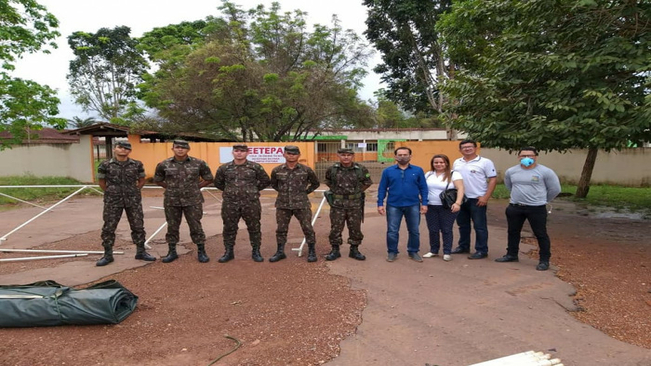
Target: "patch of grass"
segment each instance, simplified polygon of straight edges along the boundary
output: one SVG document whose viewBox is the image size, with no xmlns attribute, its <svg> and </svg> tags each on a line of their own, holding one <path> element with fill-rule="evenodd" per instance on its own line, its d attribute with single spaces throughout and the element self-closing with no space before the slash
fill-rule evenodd
<svg viewBox="0 0 651 366">
<path fill-rule="evenodd" d="M 495 199 L 507 199 L 510 197 L 510 193 L 507 189 L 504 184 L 498 184 L 495 189 L 491 197 Z"/>
<path fill-rule="evenodd" d="M 59 200 L 74 192 L 77 188 L 0 188 L 0 192 L 13 197 L 23 200 L 37 203 L 42 202 L 49 202 Z M 80 185 L 84 184 L 72 178 L 62 177 L 38 177 L 28 175 L 24 176 L 18 176 L 0 177 L 0 186 L 51 185 Z M 7 209 L 18 204 L 18 202 L 14 200 L 0 195 L 0 205 L 5 206 L 2 208 Z M 90 190 L 86 190 L 79 193 L 82 195 L 98 195 L 99 193 Z"/>
<path fill-rule="evenodd" d="M 595 185 L 590 187 L 589 193 L 585 199 L 581 199 L 570 197 L 570 199 L 579 202 L 584 202 L 590 205 L 599 206 L 605 206 L 612 207 L 619 210 L 640 211 L 651 212 L 651 188 L 642 188 L 624 187 L 608 185 Z"/>
<path fill-rule="evenodd" d="M 566 199 L 571 201 L 584 203 L 590 206 L 610 207 L 619 212 L 626 210 L 633 212 L 641 212 L 651 216 L 651 188 L 638 188 L 607 185 L 595 185 L 591 186 L 587 197 L 583 199 L 573 197 L 578 186 L 563 183 L 562 188 L 561 197 L 556 199 Z M 502 199 L 508 199 L 510 195 L 504 184 L 498 184 L 491 198 Z"/>
</svg>

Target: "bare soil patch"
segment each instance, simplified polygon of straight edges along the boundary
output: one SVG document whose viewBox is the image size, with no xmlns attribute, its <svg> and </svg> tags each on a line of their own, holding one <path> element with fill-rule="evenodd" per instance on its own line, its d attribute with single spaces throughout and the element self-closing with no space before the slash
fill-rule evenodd
<svg viewBox="0 0 651 366">
<path fill-rule="evenodd" d="M 581 311 L 571 313 L 578 319 L 619 340 L 651 349 L 651 241 L 649 237 L 651 230 L 651 221 L 620 218 L 601 218 L 592 216 L 588 211 L 568 201 L 557 200 L 549 217 L 548 229 L 552 242 L 552 254 L 551 263 L 558 268 L 557 276 L 575 287 L 577 291 L 574 299 Z M 506 227 L 506 221 L 504 216 L 505 202 L 494 202 L 489 207 L 489 214 L 492 220 L 489 224 Z M 530 244 L 537 244 L 531 233 L 525 240 Z M 538 253 L 531 253 L 536 259 Z"/>
<path fill-rule="evenodd" d="M 307 264 L 305 256 L 299 258 L 288 249 L 288 259 L 275 263 L 256 263 L 251 260 L 251 249 L 245 229 L 239 233 L 236 248 L 236 259 L 226 264 L 216 263 L 223 252 L 221 236 L 209 238 L 207 249 L 211 261 L 205 265 L 196 261 L 196 249 L 189 243 L 190 253 L 169 264 L 159 262 L 110 276 L 140 297 L 136 311 L 120 324 L 112 326 L 72 326 L 37 328 L 0 329 L 1 365 L 205 365 L 235 347 L 235 342 L 225 336 L 234 337 L 243 343 L 240 349 L 219 361 L 218 365 L 315 365 L 324 363 L 338 354 L 340 341 L 354 332 L 361 319 L 361 313 L 367 301 L 362 291 L 352 290 L 348 278 L 330 274 L 322 258 L 329 251 L 324 244 L 319 247 L 320 261 Z M 40 247 L 40 249 L 71 248 L 82 250 L 100 250 L 99 230 Z M 0 274 L 15 273 L 37 268 L 57 266 L 68 259 L 4 263 L 0 265 Z M 264 241 L 262 252 L 266 259 L 275 252 L 275 217 L 273 209 L 263 215 Z M 300 238 L 300 231 L 295 222 L 290 228 L 289 238 Z M 115 250 L 130 249 L 132 243 L 117 240 Z M 319 223 L 316 227 L 322 237 L 328 230 L 326 223 Z M 95 262 L 99 256 L 70 260 Z M 3 258 L 25 256 L 25 254 L 2 254 Z"/>
</svg>

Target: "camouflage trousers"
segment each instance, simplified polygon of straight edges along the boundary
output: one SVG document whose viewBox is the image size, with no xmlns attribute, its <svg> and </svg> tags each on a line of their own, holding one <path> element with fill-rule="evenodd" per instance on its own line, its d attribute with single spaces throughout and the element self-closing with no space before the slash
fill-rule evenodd
<svg viewBox="0 0 651 366">
<path fill-rule="evenodd" d="M 276 233 L 277 245 L 285 245 L 287 241 L 287 236 L 289 224 L 292 216 L 295 216 L 299 223 L 306 240 L 307 244 L 315 244 L 316 242 L 315 232 L 311 223 L 312 217 L 312 212 L 310 208 L 302 209 L 285 209 L 277 208 L 276 212 L 277 228 Z"/>
<path fill-rule="evenodd" d="M 250 243 L 253 248 L 260 248 L 261 244 L 261 206 L 259 200 L 254 201 L 233 203 L 224 201 L 222 204 L 221 214 L 223 222 L 223 234 L 224 246 L 231 249 L 235 244 L 240 218 L 245 221 L 249 235 Z"/>
<path fill-rule="evenodd" d="M 144 228 L 144 218 L 142 206 L 138 204 L 130 207 L 127 207 L 104 205 L 103 214 L 103 218 L 104 222 L 101 233 L 102 245 L 105 248 L 112 248 L 114 244 L 116 235 L 115 232 L 122 215 L 123 210 L 126 212 L 131 230 L 131 237 L 135 245 L 144 245 L 146 238 L 146 234 Z"/>
<path fill-rule="evenodd" d="M 348 243 L 351 245 L 360 245 L 364 237 L 361 231 L 362 215 L 361 207 L 348 207 L 344 208 L 340 207 L 331 207 L 330 211 L 331 231 L 330 229 L 329 240 L 331 245 L 338 246 L 343 243 L 342 236 L 344 225 L 347 225 L 349 234 Z"/>
<path fill-rule="evenodd" d="M 179 241 L 179 230 L 182 218 L 184 215 L 190 231 L 190 236 L 193 243 L 201 245 L 201 244 L 205 244 L 206 237 L 202 227 L 201 221 L 203 214 L 202 203 L 190 206 L 165 206 L 165 215 L 168 226 L 166 236 L 166 240 L 169 245 L 176 245 Z"/>
</svg>

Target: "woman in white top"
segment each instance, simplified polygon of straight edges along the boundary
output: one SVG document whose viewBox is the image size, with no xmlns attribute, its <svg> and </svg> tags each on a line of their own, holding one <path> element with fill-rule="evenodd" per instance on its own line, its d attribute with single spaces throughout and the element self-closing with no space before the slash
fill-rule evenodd
<svg viewBox="0 0 651 366">
<path fill-rule="evenodd" d="M 458 214 L 464 193 L 464 188 L 461 174 L 450 170 L 450 159 L 445 154 L 436 154 L 431 161 L 431 170 L 426 173 L 426 180 L 428 187 L 428 209 L 426 215 L 426 219 L 429 232 L 430 246 L 430 252 L 424 255 L 425 259 L 438 256 L 440 245 L 440 233 L 442 234 L 443 240 L 443 258 L 446 262 L 452 260 L 451 254 L 453 238 L 453 225 Z M 451 208 L 444 208 L 439 196 L 442 191 L 452 188 L 456 188 L 458 192 L 456 201 Z"/>
</svg>

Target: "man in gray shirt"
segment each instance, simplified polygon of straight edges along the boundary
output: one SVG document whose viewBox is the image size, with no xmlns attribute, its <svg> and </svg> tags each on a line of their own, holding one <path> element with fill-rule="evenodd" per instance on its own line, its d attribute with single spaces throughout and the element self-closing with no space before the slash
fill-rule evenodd
<svg viewBox="0 0 651 366">
<path fill-rule="evenodd" d="M 506 187 L 511 193 L 509 205 L 506 210 L 506 214 L 508 226 L 508 239 L 507 254 L 495 260 L 497 262 L 518 262 L 519 245 L 521 237 L 521 231 L 525 221 L 528 220 L 539 245 L 539 263 L 536 269 L 542 271 L 549 269 L 550 249 L 550 241 L 546 228 L 547 213 L 546 204 L 555 198 L 561 191 L 559 179 L 551 169 L 537 163 L 538 151 L 533 147 L 524 147 L 517 153 L 521 163 L 506 170 L 504 180 Z"/>
</svg>

